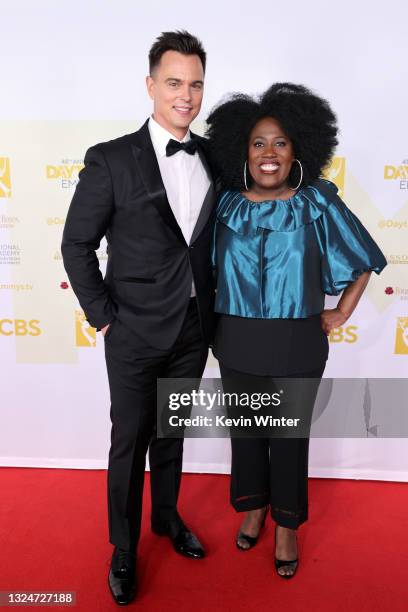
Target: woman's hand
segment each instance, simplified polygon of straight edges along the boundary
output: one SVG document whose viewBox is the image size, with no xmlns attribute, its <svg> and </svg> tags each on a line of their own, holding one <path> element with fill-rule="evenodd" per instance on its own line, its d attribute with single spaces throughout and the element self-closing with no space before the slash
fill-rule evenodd
<svg viewBox="0 0 408 612">
<path fill-rule="evenodd" d="M 322 328 L 325 334 L 329 335 L 331 330 L 341 326 L 347 321 L 348 317 L 344 312 L 337 307 L 336 308 L 323 310 L 321 314 L 321 322 Z"/>
<path fill-rule="evenodd" d="M 366 287 L 370 277 L 371 271 L 364 272 L 353 282 L 345 289 L 340 299 L 336 308 L 323 310 L 321 314 L 321 323 L 323 331 L 329 336 L 331 330 L 344 324 L 351 315 L 356 307 Z"/>
</svg>

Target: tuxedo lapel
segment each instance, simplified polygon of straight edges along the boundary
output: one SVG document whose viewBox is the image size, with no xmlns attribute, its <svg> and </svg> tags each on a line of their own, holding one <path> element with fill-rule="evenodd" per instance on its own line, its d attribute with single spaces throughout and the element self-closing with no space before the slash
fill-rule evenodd
<svg viewBox="0 0 408 612">
<path fill-rule="evenodd" d="M 197 147 L 198 154 L 203 165 L 211 182 L 212 182 L 212 173 L 207 160 L 205 152 L 206 150 L 206 139 L 190 131 L 190 135 L 192 139 L 196 140 L 198 144 L 198 149 Z"/>
<path fill-rule="evenodd" d="M 190 244 L 194 242 L 204 228 L 209 218 L 214 207 L 215 199 L 215 192 L 210 168 L 209 166 L 204 152 L 205 148 L 205 139 L 191 132 L 191 137 L 198 140 L 198 154 L 210 180 L 210 185 L 205 197 L 191 237 Z"/>
<path fill-rule="evenodd" d="M 185 243 L 185 239 L 179 226 L 169 203 L 150 135 L 147 120 L 140 130 L 133 135 L 132 150 L 139 173 L 145 187 L 147 194 L 167 225 L 170 226 L 178 238 Z"/>
<path fill-rule="evenodd" d="M 204 200 L 201 209 L 195 226 L 191 237 L 190 244 L 194 242 L 204 228 L 212 212 L 214 207 L 215 197 L 215 192 L 214 187 L 212 182 L 211 182 Z"/>
</svg>

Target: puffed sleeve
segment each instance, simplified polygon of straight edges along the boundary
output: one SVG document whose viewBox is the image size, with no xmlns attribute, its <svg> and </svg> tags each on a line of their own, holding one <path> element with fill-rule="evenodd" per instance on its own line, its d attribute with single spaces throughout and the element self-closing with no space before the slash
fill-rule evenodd
<svg viewBox="0 0 408 612">
<path fill-rule="evenodd" d="M 333 194 L 329 205 L 319 219 L 322 254 L 321 265 L 321 276 L 322 290 L 329 295 L 337 295 L 364 272 L 369 271 L 375 271 L 378 275 L 388 263 L 381 250 L 356 215 L 350 211 L 346 205 L 337 195 Z"/>
</svg>

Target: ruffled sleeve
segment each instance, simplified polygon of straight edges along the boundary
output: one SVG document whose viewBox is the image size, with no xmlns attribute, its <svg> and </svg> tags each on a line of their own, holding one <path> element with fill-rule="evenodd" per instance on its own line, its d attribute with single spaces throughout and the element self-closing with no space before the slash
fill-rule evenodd
<svg viewBox="0 0 408 612">
<path fill-rule="evenodd" d="M 350 211 L 344 202 L 338 197 L 336 193 L 332 193 L 329 206 L 319 220 L 319 225 L 322 230 L 321 235 L 322 258 L 321 273 L 322 290 L 328 295 L 337 295 L 366 271 L 375 271 L 378 275 L 388 263 L 381 250 L 356 215 Z"/>
</svg>

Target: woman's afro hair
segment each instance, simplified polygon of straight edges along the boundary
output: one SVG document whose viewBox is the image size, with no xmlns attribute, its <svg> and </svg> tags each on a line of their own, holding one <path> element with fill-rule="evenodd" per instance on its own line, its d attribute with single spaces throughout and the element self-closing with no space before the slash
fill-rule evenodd
<svg viewBox="0 0 408 612">
<path fill-rule="evenodd" d="M 207 119 L 208 127 L 206 133 L 208 150 L 212 167 L 221 184 L 221 188 L 241 191 L 245 190 L 243 171 L 248 152 L 248 141 L 250 133 L 257 122 L 263 118 L 270 117 L 276 120 L 291 141 L 294 149 L 295 157 L 301 162 L 303 169 L 303 177 L 302 186 L 310 184 L 321 176 L 322 170 L 328 165 L 338 143 L 336 117 L 327 101 L 320 97 L 304 86 L 291 83 L 275 83 L 257 99 L 243 94 L 233 94 L 219 103 L 212 111 Z M 294 164 L 293 172 L 296 176 L 292 182 L 297 183 L 299 179 L 298 164 Z M 291 181 L 291 174 L 287 180 Z"/>
</svg>

